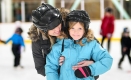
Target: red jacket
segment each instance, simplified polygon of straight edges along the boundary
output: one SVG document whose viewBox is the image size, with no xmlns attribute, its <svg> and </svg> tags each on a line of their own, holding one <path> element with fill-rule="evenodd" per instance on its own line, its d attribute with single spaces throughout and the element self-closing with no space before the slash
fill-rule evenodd
<svg viewBox="0 0 131 80">
<path fill-rule="evenodd" d="M 107 36 L 108 32 L 109 33 L 112 35 L 114 31 L 114 16 L 109 16 L 111 17 L 104 16 L 103 20 L 102 21 L 100 34 L 103 36 Z"/>
</svg>

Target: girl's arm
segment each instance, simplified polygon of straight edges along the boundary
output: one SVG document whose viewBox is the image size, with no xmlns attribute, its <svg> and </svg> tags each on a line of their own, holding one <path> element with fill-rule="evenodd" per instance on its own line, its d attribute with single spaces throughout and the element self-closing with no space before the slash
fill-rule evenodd
<svg viewBox="0 0 131 80">
<path fill-rule="evenodd" d="M 23 37 L 21 36 L 20 42 L 21 46 L 25 47 L 25 45 Z"/>
<path fill-rule="evenodd" d="M 89 67 L 91 71 L 91 75 L 95 76 L 98 75 L 102 74 L 108 71 L 108 69 L 109 71 L 111 67 L 113 62 L 113 59 L 110 55 L 106 49 L 102 48 L 100 44 L 95 41 L 94 41 L 93 45 L 94 44 L 92 51 L 92 57 L 91 58 L 96 62 L 90 65 L 89 66 Z"/>
<path fill-rule="evenodd" d="M 45 61 L 45 56 L 44 58 L 42 54 L 41 47 L 40 40 L 38 40 L 35 42 L 32 41 L 32 53 L 34 62 L 35 68 L 37 71 L 37 73 L 42 75 L 45 76 L 45 67 L 44 69 Z"/>
</svg>

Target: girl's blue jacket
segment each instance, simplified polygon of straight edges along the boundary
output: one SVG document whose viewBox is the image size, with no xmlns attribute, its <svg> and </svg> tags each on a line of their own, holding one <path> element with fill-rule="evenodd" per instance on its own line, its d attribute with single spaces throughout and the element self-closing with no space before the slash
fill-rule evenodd
<svg viewBox="0 0 131 80">
<path fill-rule="evenodd" d="M 74 44 L 74 41 L 70 39 L 64 39 L 64 51 L 62 52 L 61 53 L 62 43 L 63 40 L 62 40 L 57 43 L 53 45 L 51 52 L 47 55 L 46 60 L 45 71 L 46 69 L 46 76 L 47 80 L 94 80 L 94 78 L 93 76 L 99 75 L 104 73 L 108 71 L 111 67 L 113 62 L 113 58 L 110 55 L 106 49 L 102 48 L 100 44 L 95 40 L 93 40 L 89 42 L 88 43 L 86 38 L 85 38 L 81 41 L 86 45 L 82 46 L 78 45 L 80 44 Z M 77 65 L 77 63 L 82 61 L 85 60 L 90 60 L 91 58 L 96 62 L 90 65 L 89 66 L 89 67 L 91 71 L 91 76 L 90 76 L 86 78 L 77 78 L 74 73 L 74 69 L 73 71 L 72 66 Z M 60 67 L 59 65 L 59 58 L 60 56 L 64 56 L 65 57 L 65 61 L 64 61 L 62 66 Z M 58 70 L 59 66 L 60 68 L 60 74 L 58 74 Z"/>
<path fill-rule="evenodd" d="M 6 42 L 6 44 L 10 41 L 12 41 L 12 44 L 19 45 L 25 47 L 24 41 L 22 36 L 18 34 L 14 33 Z"/>
</svg>

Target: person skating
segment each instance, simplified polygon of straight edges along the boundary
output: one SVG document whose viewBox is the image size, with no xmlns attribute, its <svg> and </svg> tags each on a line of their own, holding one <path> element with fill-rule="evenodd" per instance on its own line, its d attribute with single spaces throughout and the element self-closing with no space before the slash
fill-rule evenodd
<svg viewBox="0 0 131 80">
<path fill-rule="evenodd" d="M 22 33 L 23 31 L 21 27 L 17 27 L 14 34 L 10 37 L 7 41 L 1 40 L 0 41 L 5 44 L 10 43 L 8 42 L 12 41 L 12 49 L 11 47 L 12 51 L 12 52 L 14 56 L 14 66 L 13 64 L 14 68 L 23 68 L 23 65 L 22 67 L 20 63 L 21 59 L 21 53 L 22 49 L 25 50 L 25 45 L 24 40 L 22 36 Z"/>
<path fill-rule="evenodd" d="M 109 7 L 105 9 L 105 15 L 103 19 L 102 20 L 100 31 L 100 35 L 102 36 L 101 44 L 103 47 L 103 43 L 106 38 L 107 38 L 107 50 L 110 51 L 111 39 L 114 32 L 114 21 L 115 19 L 113 13 L 113 9 Z"/>
<path fill-rule="evenodd" d="M 131 39 L 129 34 L 130 32 L 128 28 L 126 26 L 123 30 L 120 42 L 121 44 L 121 57 L 118 64 L 118 68 L 121 69 L 122 69 L 121 65 L 126 55 L 127 55 L 130 65 L 131 65 L 131 58 L 130 54 L 131 44 Z"/>
</svg>

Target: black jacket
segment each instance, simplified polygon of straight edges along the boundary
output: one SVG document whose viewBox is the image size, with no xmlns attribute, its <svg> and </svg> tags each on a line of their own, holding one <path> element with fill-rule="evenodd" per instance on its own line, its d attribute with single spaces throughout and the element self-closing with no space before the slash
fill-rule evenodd
<svg viewBox="0 0 131 80">
<path fill-rule="evenodd" d="M 131 38 L 130 37 L 126 37 L 122 36 L 121 39 L 121 48 L 126 47 L 127 47 L 127 51 L 130 51 L 131 45 Z"/>
<path fill-rule="evenodd" d="M 48 54 L 50 50 L 50 42 L 49 41 L 51 40 L 43 40 L 40 35 L 40 40 L 39 38 L 36 42 L 32 42 L 32 52 L 35 65 L 35 67 L 37 71 L 37 73 L 42 75 L 45 76 L 45 68 L 44 67 L 46 63 L 46 54 Z M 42 50 L 43 48 L 43 52 L 42 54 Z"/>
</svg>

